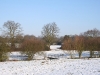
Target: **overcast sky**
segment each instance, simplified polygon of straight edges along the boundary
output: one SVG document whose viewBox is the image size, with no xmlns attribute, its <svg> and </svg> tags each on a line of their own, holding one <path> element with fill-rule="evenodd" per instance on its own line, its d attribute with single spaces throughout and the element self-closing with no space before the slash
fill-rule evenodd
<svg viewBox="0 0 100 75">
<path fill-rule="evenodd" d="M 59 28 L 60 30 L 60 31 L 59 35 L 61 36 L 68 35 L 79 34 L 88 30 L 89 29 L 91 29 L 96 28 L 100 30 L 100 0 L 0 0 L 0 27 L 2 27 L 5 21 L 6 23 L 9 20 L 14 21 L 20 23 L 24 31 L 23 32 L 24 34 L 28 34 L 38 36 L 42 35 L 41 34 L 41 33 L 43 26 L 49 23 L 55 22 Z"/>
</svg>

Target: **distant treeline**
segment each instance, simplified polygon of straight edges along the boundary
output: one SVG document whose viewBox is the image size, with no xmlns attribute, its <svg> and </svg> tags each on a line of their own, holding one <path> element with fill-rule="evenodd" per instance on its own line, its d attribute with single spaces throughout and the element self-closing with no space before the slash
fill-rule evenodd
<svg viewBox="0 0 100 75">
<path fill-rule="evenodd" d="M 67 50 L 76 50 L 79 54 L 79 56 L 80 58 L 83 51 L 88 51 L 86 50 L 90 51 L 90 57 L 93 57 L 94 53 L 94 51 L 98 51 L 98 57 L 100 57 L 100 31 L 99 30 L 95 28 L 96 29 L 85 31 L 87 32 L 82 33 L 79 35 L 72 35 L 74 36 L 65 35 L 64 39 L 63 40 L 62 49 Z"/>
</svg>

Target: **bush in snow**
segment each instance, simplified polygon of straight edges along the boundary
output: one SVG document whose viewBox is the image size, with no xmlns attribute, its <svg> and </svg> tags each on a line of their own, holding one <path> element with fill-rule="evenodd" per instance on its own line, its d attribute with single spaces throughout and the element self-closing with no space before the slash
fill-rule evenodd
<svg viewBox="0 0 100 75">
<path fill-rule="evenodd" d="M 74 41 L 73 41 L 71 37 L 70 39 L 70 37 L 66 35 L 64 38 L 63 45 L 62 43 L 62 48 L 63 50 L 67 50 L 70 55 L 71 58 L 73 58 L 73 51 L 71 50 L 74 50 Z"/>
<path fill-rule="evenodd" d="M 28 60 L 32 60 L 34 55 L 36 52 L 44 50 L 45 46 L 44 42 L 42 40 L 35 38 L 31 38 L 33 39 L 25 39 L 22 44 L 22 52 L 26 54 L 28 56 Z"/>
</svg>

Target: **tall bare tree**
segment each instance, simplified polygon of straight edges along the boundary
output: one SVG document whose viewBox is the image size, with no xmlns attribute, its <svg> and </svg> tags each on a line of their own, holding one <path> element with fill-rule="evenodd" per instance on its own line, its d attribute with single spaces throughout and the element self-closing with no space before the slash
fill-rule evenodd
<svg viewBox="0 0 100 75">
<path fill-rule="evenodd" d="M 22 28 L 21 28 L 19 23 L 15 23 L 14 21 L 8 21 L 4 23 L 3 28 L 3 33 L 5 33 L 6 37 L 10 38 L 9 39 L 10 44 L 11 42 L 11 49 L 15 48 L 14 47 L 14 38 L 19 34 L 21 34 L 22 30 Z"/>
<path fill-rule="evenodd" d="M 43 27 L 43 29 L 41 33 L 48 46 L 49 48 L 50 46 L 50 44 L 54 43 L 56 38 L 57 37 L 59 32 L 59 28 L 57 26 L 55 22 L 47 24 Z"/>
<path fill-rule="evenodd" d="M 71 37 L 67 37 L 65 36 L 62 46 L 63 51 L 64 50 L 67 50 L 69 53 L 71 58 L 73 58 L 73 54 L 74 50 L 73 52 L 74 48 L 72 47 L 74 47 L 73 43 L 74 43 Z"/>
<path fill-rule="evenodd" d="M 79 55 L 79 58 L 81 58 L 82 52 L 83 52 L 85 48 L 85 43 L 84 45 L 85 40 L 83 36 L 81 35 L 79 36 L 75 36 L 75 38 L 74 45 L 75 43 L 74 47 L 77 51 Z"/>
</svg>

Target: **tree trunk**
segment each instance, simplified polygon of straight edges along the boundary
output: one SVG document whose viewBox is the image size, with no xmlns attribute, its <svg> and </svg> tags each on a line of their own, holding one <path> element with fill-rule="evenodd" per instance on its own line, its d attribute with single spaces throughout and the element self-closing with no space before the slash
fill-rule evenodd
<svg viewBox="0 0 100 75">
<path fill-rule="evenodd" d="M 92 50 L 90 50 L 90 55 L 91 59 L 92 57 L 93 53 L 92 55 Z"/>
<path fill-rule="evenodd" d="M 79 60 L 81 58 L 82 52 L 83 51 L 79 51 Z"/>
<path fill-rule="evenodd" d="M 98 57 L 100 57 L 100 51 L 98 51 Z"/>
</svg>

